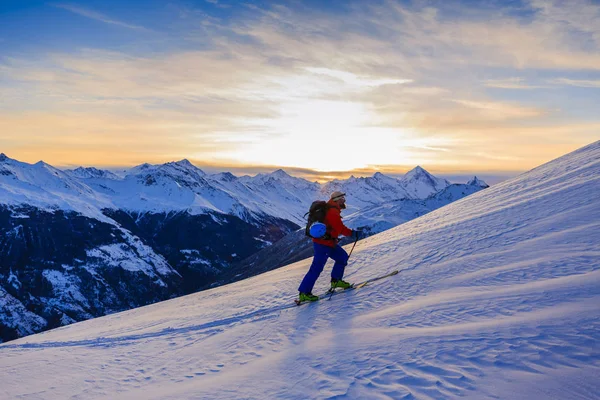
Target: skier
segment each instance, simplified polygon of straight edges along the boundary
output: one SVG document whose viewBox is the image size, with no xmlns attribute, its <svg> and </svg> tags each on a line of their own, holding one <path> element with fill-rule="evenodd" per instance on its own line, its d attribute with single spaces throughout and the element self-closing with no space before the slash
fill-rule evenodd
<svg viewBox="0 0 600 400">
<path fill-rule="evenodd" d="M 327 203 L 328 208 L 325 216 L 324 223 L 327 227 L 327 237 L 320 239 L 313 238 L 314 257 L 310 268 L 299 286 L 299 301 L 316 301 L 320 298 L 312 294 L 312 290 L 329 257 L 335 261 L 331 274 L 331 289 L 339 288 L 346 289 L 352 285 L 342 279 L 345 267 L 348 261 L 348 254 L 338 243 L 340 234 L 344 236 L 352 236 L 358 239 L 360 231 L 350 229 L 343 224 L 341 217 L 341 210 L 346 209 L 345 200 L 345 193 L 336 191 L 331 194 L 330 199 Z"/>
</svg>

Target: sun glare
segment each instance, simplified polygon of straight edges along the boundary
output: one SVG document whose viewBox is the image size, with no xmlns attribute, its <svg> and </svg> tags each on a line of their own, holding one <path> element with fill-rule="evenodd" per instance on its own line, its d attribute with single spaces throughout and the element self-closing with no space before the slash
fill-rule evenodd
<svg viewBox="0 0 600 400">
<path fill-rule="evenodd" d="M 364 104 L 349 101 L 311 100 L 298 101 L 288 102 L 281 105 L 279 118 L 268 120 L 254 121 L 254 123 L 273 132 L 273 136 L 260 144 L 247 147 L 233 156 L 237 159 L 250 164 L 257 163 L 290 167 L 307 168 L 320 171 L 345 171 L 362 168 L 384 162 L 396 164 L 404 162 L 410 156 L 402 144 L 402 139 L 407 137 L 406 132 L 398 129 L 375 127 L 377 117 Z"/>
</svg>

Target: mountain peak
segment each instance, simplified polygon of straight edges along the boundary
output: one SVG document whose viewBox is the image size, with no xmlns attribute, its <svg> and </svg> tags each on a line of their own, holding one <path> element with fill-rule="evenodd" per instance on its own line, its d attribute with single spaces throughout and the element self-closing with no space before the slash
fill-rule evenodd
<svg viewBox="0 0 600 400">
<path fill-rule="evenodd" d="M 4 153 L 0 153 L 0 162 L 5 162 L 9 160 L 9 159 Z"/>
<path fill-rule="evenodd" d="M 71 172 L 75 176 L 81 178 L 109 178 L 113 179 L 118 177 L 111 172 L 106 170 L 101 170 L 94 167 L 83 167 L 81 166 L 71 171 L 67 170 L 66 172 Z"/>
<path fill-rule="evenodd" d="M 407 182 L 410 181 L 419 180 L 428 181 L 432 181 L 435 179 L 430 173 L 420 166 L 416 166 L 416 167 L 406 173 L 402 178 L 402 180 Z"/>
<path fill-rule="evenodd" d="M 467 185 L 478 186 L 484 188 L 486 188 L 490 186 L 485 182 L 483 180 L 479 179 L 475 176 L 470 180 L 467 183 Z"/>
<path fill-rule="evenodd" d="M 173 174 L 175 170 L 179 172 L 176 173 L 184 173 L 186 174 L 192 172 L 193 174 L 197 174 L 201 176 L 207 175 L 200 169 L 194 165 L 187 159 L 183 159 L 178 161 L 173 161 L 162 164 L 153 165 L 145 164 L 139 167 L 136 167 L 136 169 L 140 169 L 144 171 L 151 168 L 154 171 L 164 172 L 168 174 Z"/>
<path fill-rule="evenodd" d="M 48 167 L 55 168 L 50 165 L 46 163 L 42 160 L 41 160 L 34 164 L 35 166 L 44 167 Z"/>
<path fill-rule="evenodd" d="M 290 177 L 290 175 L 284 171 L 284 170 L 280 168 L 272 173 L 270 174 L 273 176 L 279 178 L 283 178 Z"/>
<path fill-rule="evenodd" d="M 187 159 L 183 159 L 174 163 L 183 166 L 192 167 L 196 167 Z"/>
<path fill-rule="evenodd" d="M 406 175 L 413 174 L 422 174 L 424 173 L 429 175 L 429 172 L 425 170 L 425 169 L 418 165 L 416 167 L 406 173 Z"/>
<path fill-rule="evenodd" d="M 433 176 L 421 166 L 417 166 L 405 174 L 401 179 L 401 184 L 413 195 L 418 198 L 425 198 L 449 186 L 450 184 L 447 180 Z"/>
<path fill-rule="evenodd" d="M 235 181 L 237 179 L 235 175 L 234 175 L 230 172 L 224 172 L 213 175 L 212 176 L 218 180 L 229 182 Z"/>
<path fill-rule="evenodd" d="M 134 168 L 145 170 L 143 169 L 147 169 L 151 167 L 152 167 L 152 165 L 148 163 L 143 163 L 145 164 L 142 164 L 137 167 Z"/>
</svg>

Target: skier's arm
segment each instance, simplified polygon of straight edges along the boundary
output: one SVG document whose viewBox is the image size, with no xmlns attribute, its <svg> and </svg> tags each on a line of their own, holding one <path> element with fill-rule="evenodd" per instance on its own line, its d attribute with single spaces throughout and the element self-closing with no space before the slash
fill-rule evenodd
<svg viewBox="0 0 600 400">
<path fill-rule="evenodd" d="M 331 226 L 335 232 L 338 232 L 343 235 L 348 237 L 353 235 L 352 234 L 352 230 L 345 226 L 342 221 L 339 211 L 334 211 L 334 212 L 331 219 Z"/>
</svg>

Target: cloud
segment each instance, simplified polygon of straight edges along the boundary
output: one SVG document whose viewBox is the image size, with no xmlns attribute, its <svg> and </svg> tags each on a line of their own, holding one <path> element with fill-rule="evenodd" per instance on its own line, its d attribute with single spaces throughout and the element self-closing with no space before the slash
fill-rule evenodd
<svg viewBox="0 0 600 400">
<path fill-rule="evenodd" d="M 352 85 L 367 87 L 371 87 L 394 84 L 410 83 L 413 80 L 407 79 L 375 78 L 362 77 L 349 72 L 324 68 L 307 67 L 306 70 L 316 74 L 324 75 L 338 79 Z"/>
<path fill-rule="evenodd" d="M 541 109 L 532 107 L 527 107 L 501 102 L 482 101 L 460 100 L 450 100 L 452 101 L 483 114 L 491 119 L 529 118 L 536 117 L 543 115 L 545 111 Z"/>
<path fill-rule="evenodd" d="M 197 13 L 186 13 L 186 27 L 198 26 L 182 33 L 181 43 L 163 52 L 130 54 L 99 49 L 41 54 L 32 59 L 0 58 L 0 69 L 6 80 L 0 83 L 0 90 L 11 95 L 0 99 L 0 105 L 33 113 L 44 113 L 44 117 L 13 119 L 3 129 L 22 133 L 22 137 L 45 131 L 64 142 L 85 127 L 84 137 L 101 149 L 99 137 L 109 138 L 150 162 L 171 153 L 177 157 L 221 162 L 230 153 L 243 155 L 253 143 L 272 139 L 291 144 L 290 124 L 299 142 L 311 135 L 319 137 L 318 129 L 328 130 L 327 140 L 345 143 L 362 135 L 385 150 L 389 161 L 395 163 L 417 159 L 449 168 L 470 163 L 499 168 L 505 160 L 496 160 L 480 148 L 491 148 L 519 160 L 514 167 L 522 169 L 564 153 L 559 144 L 575 145 L 562 137 L 570 131 L 548 129 L 548 119 L 557 124 L 564 123 L 556 109 L 568 109 L 569 103 L 562 95 L 547 99 L 523 78 L 511 75 L 557 77 L 553 84 L 595 86 L 596 80 L 564 80 L 568 72 L 600 69 L 599 41 L 592 17 L 576 15 L 577 5 L 566 11 L 550 2 L 534 3 L 529 20 L 519 19 L 505 9 L 488 10 L 457 5 L 451 14 L 442 2 L 435 8 L 390 1 L 381 2 L 350 2 L 345 12 L 332 13 L 294 1 L 290 6 L 242 7 L 227 20 Z M 73 5 L 56 6 L 86 17 L 132 29 L 143 29 Z M 524 141 L 548 146 L 533 157 L 518 148 Z M 591 137 L 586 130 L 572 130 L 580 144 Z M 345 159 L 358 159 L 351 147 L 345 147 Z M 50 118 L 49 114 L 63 115 L 67 109 L 71 120 Z M 487 90 L 491 87 L 523 90 L 512 92 Z M 589 16 L 597 15 L 598 7 L 585 8 Z M 135 147 L 129 136 L 149 146 Z M 549 136 L 532 135 L 532 127 Z"/>
<path fill-rule="evenodd" d="M 371 8 L 366 17 L 379 31 L 380 38 L 394 44 L 393 48 L 402 48 L 405 53 L 419 59 L 420 65 L 428 69 L 438 66 L 449 69 L 476 65 L 505 67 L 551 69 L 555 68 L 600 70 L 600 55 L 598 51 L 600 32 L 598 17 L 600 8 L 585 1 L 575 1 L 568 7 L 560 7 L 550 1 L 532 3 L 532 18 L 528 20 L 515 18 L 513 8 L 496 8 L 492 11 L 485 7 L 470 10 L 449 2 L 448 8 L 457 8 L 451 18 L 440 3 L 439 8 L 407 6 L 391 1 L 386 9 Z M 587 12 L 589 17 L 582 17 L 582 11 Z"/>
<path fill-rule="evenodd" d="M 594 88 L 600 88 L 600 80 L 581 80 L 562 78 L 558 78 L 550 81 L 550 83 L 561 85 L 566 85 L 579 87 Z"/>
<path fill-rule="evenodd" d="M 95 20 L 109 24 L 118 26 L 130 29 L 142 31 L 148 31 L 148 29 L 144 27 L 127 23 L 113 19 L 105 15 L 92 10 L 86 9 L 75 5 L 65 4 L 53 4 L 54 7 L 64 9 L 73 13 Z"/>
<path fill-rule="evenodd" d="M 513 77 L 515 78 L 493 79 L 484 81 L 484 85 L 487 87 L 507 89 L 533 89 L 544 88 L 544 86 L 531 85 L 524 83 L 524 78 Z"/>
</svg>

